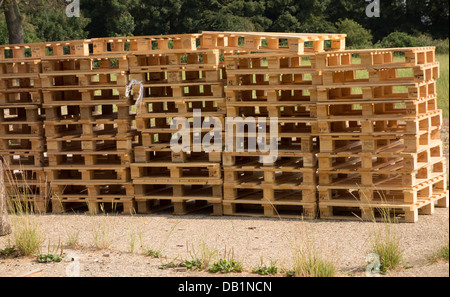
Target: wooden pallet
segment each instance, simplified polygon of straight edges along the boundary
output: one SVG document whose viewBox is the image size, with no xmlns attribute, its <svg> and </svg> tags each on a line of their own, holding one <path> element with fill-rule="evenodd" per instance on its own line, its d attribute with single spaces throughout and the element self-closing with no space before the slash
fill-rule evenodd
<svg viewBox="0 0 450 297">
<path fill-rule="evenodd" d="M 302 73 L 319 74 L 319 73 L 316 67 L 315 60 L 316 54 L 307 53 L 303 54 L 276 53 L 270 52 L 272 53 L 257 53 L 233 55 L 225 55 L 225 62 L 228 74 L 234 75 L 245 74 L 267 74 L 271 73 L 286 74 L 298 74 Z M 264 72 L 263 70 L 269 70 Z"/>
<path fill-rule="evenodd" d="M 189 119 L 197 119 L 202 126 L 201 131 L 195 131 L 198 132 L 208 132 L 215 128 L 210 125 L 219 125 L 222 127 L 221 131 L 225 128 L 225 120 L 224 113 L 220 112 L 205 112 L 201 111 L 197 114 L 193 113 L 163 113 L 165 112 L 146 113 L 138 114 L 136 117 L 136 125 L 138 130 L 143 133 L 171 132 L 174 133 L 180 130 L 179 128 L 171 128 L 174 119 L 178 117 L 183 117 Z M 195 129 L 193 123 L 189 123 L 191 130 Z"/>
<path fill-rule="evenodd" d="M 51 199 L 52 213 L 58 214 L 63 213 L 83 211 L 93 215 L 110 212 L 116 213 L 117 212 L 128 215 L 134 215 L 136 212 L 136 208 L 135 201 L 131 198 L 116 198 L 107 196 L 93 197 L 74 195 L 64 195 L 63 197 L 57 196 Z"/>
<path fill-rule="evenodd" d="M 253 86 L 262 86 L 291 85 L 295 86 L 302 85 L 314 85 L 321 82 L 320 73 L 314 66 L 314 55 L 307 55 L 303 56 L 295 55 L 272 55 L 252 54 L 250 55 L 241 55 L 227 56 L 225 60 L 227 72 L 227 86 L 232 88 L 236 87 L 244 91 L 246 86 L 249 90 Z M 311 61 L 309 64 L 303 60 L 306 58 Z M 255 92 L 262 93 L 261 89 Z"/>
<path fill-rule="evenodd" d="M 13 76 L 7 76 L 1 79 L 0 80 L 0 91 L 17 92 L 32 92 L 38 90 L 42 87 L 42 80 L 36 75 L 34 76 L 21 77 Z"/>
<path fill-rule="evenodd" d="M 153 128 L 144 130 L 138 129 L 141 133 L 140 138 L 141 145 L 145 147 L 151 148 L 155 150 L 171 147 L 172 143 L 171 139 L 175 136 L 182 136 L 180 142 L 182 141 L 183 137 L 187 138 L 189 136 L 186 134 L 182 134 L 179 129 L 171 129 L 170 127 L 166 128 Z M 189 137 L 192 141 L 196 136 L 200 141 L 204 140 L 206 135 L 211 136 L 212 140 L 212 132 L 215 138 L 224 139 L 224 132 L 220 131 L 215 131 L 211 128 L 209 129 L 202 129 L 194 135 L 194 132 L 191 130 Z M 198 151 L 206 150 L 204 146 L 195 145 L 191 142 L 185 146 L 181 142 L 179 147 L 180 151 L 188 152 L 197 150 Z M 216 144 L 215 148 L 211 143 L 211 150 L 215 149 L 215 151 L 223 149 L 223 145 L 219 147 Z"/>
<path fill-rule="evenodd" d="M 340 198 L 351 199 L 361 202 L 384 199 L 395 199 L 404 203 L 414 204 L 419 197 L 425 198 L 435 193 L 440 193 L 447 190 L 447 177 L 446 173 L 436 172 L 423 179 L 416 179 L 413 185 L 402 184 L 402 177 L 395 177 L 389 180 L 385 180 L 376 184 L 368 185 L 362 185 L 362 181 L 358 177 L 352 176 L 338 180 L 334 180 L 332 183 L 324 185 L 319 180 L 318 192 L 319 190 L 319 201 L 326 200 L 326 201 Z"/>
<path fill-rule="evenodd" d="M 316 152 L 296 152 L 278 151 L 278 158 L 271 163 L 267 163 L 267 166 L 277 166 L 276 164 L 287 162 L 296 162 L 297 164 L 301 164 L 302 168 L 312 168 L 317 166 L 317 161 Z M 248 167 L 263 165 L 260 158 L 263 154 L 256 152 L 252 153 L 248 152 L 238 153 L 240 152 L 222 152 L 222 163 L 224 167 L 231 166 L 250 166 Z"/>
<path fill-rule="evenodd" d="M 302 95 L 296 101 L 307 101 L 307 97 L 311 101 L 317 101 L 316 85 L 310 83 L 300 84 L 273 84 L 275 85 L 263 84 L 235 85 L 228 85 L 226 89 L 226 98 L 227 102 L 252 101 L 259 101 L 276 102 L 282 99 L 287 98 L 287 101 L 294 101 L 295 92 Z M 282 96 L 287 93 L 287 97 Z"/>
<path fill-rule="evenodd" d="M 135 141 L 135 136 L 131 135 L 126 137 L 119 137 L 111 135 L 100 135 L 94 138 L 90 137 L 68 136 L 60 138 L 47 138 L 47 150 L 49 153 L 56 152 L 75 152 L 94 151 L 98 152 L 107 151 L 117 151 L 117 152 L 125 150 L 131 151 L 133 146 L 136 142 Z"/>
<path fill-rule="evenodd" d="M 350 198 L 337 199 L 334 201 L 320 201 L 318 206 L 320 210 L 320 218 L 328 220 L 353 220 L 402 222 L 413 223 L 419 221 L 419 215 L 432 215 L 436 206 L 444 208 L 448 208 L 449 202 L 449 194 L 447 190 L 444 190 L 439 193 L 420 198 L 413 204 L 397 202 L 386 199 L 364 203 L 356 201 Z"/>
<path fill-rule="evenodd" d="M 316 105 L 309 102 L 304 103 L 298 102 L 253 102 L 246 101 L 242 102 L 233 102 L 227 103 L 226 108 L 228 117 L 263 117 L 268 118 L 275 117 L 279 118 L 279 121 L 284 120 L 306 119 L 309 118 L 315 119 L 317 116 Z"/>
<path fill-rule="evenodd" d="M 128 58 L 126 54 L 118 54 L 114 55 L 102 56 L 80 57 L 73 58 L 67 57 L 68 58 L 56 57 L 49 57 L 41 59 L 42 69 L 40 77 L 62 76 L 78 74 L 96 74 L 107 73 L 117 71 L 128 71 L 129 67 Z"/>
<path fill-rule="evenodd" d="M 325 153 L 339 152 L 347 150 L 349 148 L 358 148 L 362 152 L 378 152 L 396 146 L 400 146 L 404 152 L 408 152 L 415 153 L 423 147 L 426 146 L 432 146 L 440 141 L 440 132 L 437 128 L 430 131 L 414 135 L 402 135 L 368 136 L 364 135 L 360 136 L 342 135 L 338 136 L 325 136 L 327 135 L 320 136 L 320 152 Z"/>
<path fill-rule="evenodd" d="M 217 184 L 218 181 L 222 181 L 221 165 L 217 163 L 203 163 L 197 162 L 175 163 L 168 163 L 160 161 L 155 161 L 148 163 L 135 163 L 131 164 L 131 176 L 133 180 L 149 182 L 146 180 L 150 179 L 152 184 L 203 184 Z"/>
<path fill-rule="evenodd" d="M 0 90 L 0 106 L 8 106 L 17 105 L 21 106 L 26 105 L 37 105 L 41 104 L 43 99 L 41 91 L 35 88 L 31 89 L 10 89 Z"/>
<path fill-rule="evenodd" d="M 143 116 L 147 115 L 155 114 L 159 116 L 166 114 L 182 115 L 184 114 L 192 116 L 194 110 L 199 110 L 203 113 L 222 114 L 226 113 L 225 101 L 224 97 L 210 95 L 206 96 L 182 97 L 147 97 L 143 98 L 143 102 L 140 106 L 139 115 Z"/>
<path fill-rule="evenodd" d="M 279 148 L 276 160 L 272 160 L 272 158 L 270 158 L 272 162 L 266 159 L 268 165 L 276 163 L 280 158 L 301 158 L 303 163 L 303 167 L 310 168 L 315 167 L 317 163 L 316 150 L 314 149 L 306 151 L 305 147 L 306 143 L 311 144 L 311 142 L 307 142 L 308 139 L 306 139 L 304 145 L 299 145 L 299 148 L 283 149 Z M 242 152 L 233 152 L 222 152 L 223 164 L 225 166 L 232 166 L 246 164 L 256 164 L 256 162 L 261 163 L 261 157 L 268 156 L 270 157 L 270 153 L 252 152 L 246 151 Z M 303 147 L 304 151 L 300 148 Z"/>
<path fill-rule="evenodd" d="M 47 167 L 44 169 L 46 173 L 47 178 L 50 182 L 57 181 L 65 181 L 69 184 L 74 181 L 82 181 L 91 182 L 89 181 L 108 183 L 109 181 L 118 182 L 130 182 L 130 172 L 129 168 L 118 165 L 101 165 L 80 166 L 68 165 L 62 165 Z"/>
<path fill-rule="evenodd" d="M 363 67 L 367 69 L 386 68 L 410 67 L 429 64 L 435 62 L 435 47 L 417 47 L 415 48 L 401 48 L 379 49 L 355 50 L 345 50 L 323 53 L 319 53 L 316 55 L 317 67 L 327 70 L 338 69 L 357 69 Z M 403 61 L 398 57 L 404 57 Z M 353 59 L 356 57 L 361 59 Z M 393 59 L 395 55 L 397 58 Z"/>
<path fill-rule="evenodd" d="M 143 85 L 144 89 L 143 91 L 143 95 L 145 98 L 152 97 L 171 97 L 175 98 L 192 97 L 197 97 L 201 98 L 206 97 L 223 97 L 223 81 L 218 81 L 208 82 L 204 79 L 198 79 L 200 80 L 195 80 L 176 83 L 159 82 L 145 83 Z"/>
<path fill-rule="evenodd" d="M 225 78 L 226 75 L 224 63 L 220 60 L 220 54 L 218 50 L 210 50 L 206 51 L 188 51 L 176 53 L 135 55 L 128 55 L 130 66 L 130 73 L 140 79 L 139 74 L 145 74 L 144 80 L 155 81 L 162 81 L 166 80 L 170 83 L 186 80 L 198 79 L 202 77 L 209 81 L 213 81 Z"/>
<path fill-rule="evenodd" d="M 44 117 L 43 110 L 35 105 L 16 105 L 4 106 L 0 105 L 0 123 L 9 123 L 13 124 L 17 122 L 23 122 L 30 123 L 41 122 Z"/>
<path fill-rule="evenodd" d="M 45 142 L 43 137 L 33 136 L 13 136 L 15 137 L 0 135 L 0 151 L 14 152 L 18 154 L 25 152 L 33 151 L 42 152 L 45 150 Z"/>
<path fill-rule="evenodd" d="M 140 184 L 139 181 L 133 180 L 136 192 L 135 197 L 138 207 L 138 213 L 154 213 L 173 206 L 173 214 L 178 215 L 184 215 L 202 209 L 206 207 L 213 206 L 213 210 L 212 215 L 222 215 L 222 184 L 183 184 L 174 185 L 160 184 Z"/>
<path fill-rule="evenodd" d="M 319 143 L 318 137 L 316 137 L 310 131 L 301 129 L 299 132 L 291 131 L 281 131 L 278 135 L 278 139 L 271 139 L 270 133 L 256 135 L 256 133 L 252 131 L 251 133 L 245 132 L 236 132 L 230 137 L 229 135 L 225 141 L 225 152 L 232 152 L 232 156 L 262 156 L 260 157 L 270 156 L 275 154 L 279 157 L 302 157 L 306 154 L 309 158 L 309 154 L 318 151 Z M 266 137 L 266 144 L 258 143 L 258 137 Z M 266 160 L 265 163 L 273 163 L 274 161 Z"/>
<path fill-rule="evenodd" d="M 388 164 L 401 162 L 403 169 L 413 171 L 426 166 L 436 160 L 443 158 L 443 146 L 442 142 L 438 140 L 430 145 L 421 147 L 415 153 L 407 153 L 403 152 L 404 146 L 400 143 L 386 148 L 386 149 L 375 152 L 363 153 L 361 150 L 361 146 L 349 147 L 348 149 L 331 153 L 318 153 L 319 169 L 339 172 L 340 169 L 349 170 L 367 170 L 376 169 Z"/>
<path fill-rule="evenodd" d="M 0 151 L 0 159 L 9 166 L 28 166 L 43 167 L 49 162 L 44 154 L 44 150 L 41 151 L 24 151 L 20 152 L 8 151 Z"/>
<path fill-rule="evenodd" d="M 243 199 L 250 195 L 254 199 L 258 199 L 261 201 L 271 201 L 278 200 L 287 195 L 298 202 L 316 202 L 316 191 L 315 180 L 310 182 L 315 184 L 309 184 L 309 180 L 305 181 L 305 185 L 300 181 L 294 179 L 290 180 L 268 183 L 270 182 L 264 182 L 256 176 L 252 180 L 251 178 L 243 179 L 241 181 L 233 183 L 224 183 L 223 187 L 224 189 L 224 201 L 233 200 L 238 200 Z"/>
<path fill-rule="evenodd" d="M 7 195 L 7 201 L 9 212 L 13 213 L 42 214 L 48 213 L 50 209 L 50 199 L 46 198 L 40 198 L 41 195 L 38 190 L 32 189 L 26 191 L 22 194 L 18 194 L 17 196 L 10 194 Z M 37 192 L 37 194 L 33 193 Z"/>
<path fill-rule="evenodd" d="M 386 82 L 391 83 L 401 83 L 418 82 L 416 83 L 434 81 L 438 79 L 440 74 L 440 68 L 438 62 L 430 64 L 417 66 L 410 68 L 389 68 L 387 69 L 383 68 L 374 70 L 363 67 L 359 70 L 343 70 L 323 71 L 322 76 L 318 78 L 322 80 L 322 85 L 331 86 L 344 85 L 358 83 L 382 83 Z M 409 70 L 411 74 L 405 72 L 405 70 Z M 358 78 L 358 76 L 366 77 L 368 78 Z"/>
<path fill-rule="evenodd" d="M 116 205 L 121 205 L 123 209 L 123 214 L 131 214 L 135 213 L 134 208 L 134 188 L 131 183 L 117 182 L 110 181 L 107 183 L 92 181 L 72 181 L 69 183 L 66 181 L 51 181 L 52 195 L 51 199 L 52 203 L 52 213 L 61 213 L 67 211 L 69 211 L 71 206 L 82 207 L 87 205 L 89 207 L 88 211 L 94 214 L 99 213 L 102 204 L 108 204 L 113 206 Z"/>
<path fill-rule="evenodd" d="M 343 50 L 345 47 L 345 34 L 338 34 L 282 33 L 258 32 L 225 32 L 203 31 L 200 37 L 201 49 L 220 49 L 226 52 L 253 52 L 257 51 L 268 52 L 285 52 L 301 54 L 308 52 L 322 52 L 326 50 Z M 327 48 L 327 41 L 329 44 Z"/>
<path fill-rule="evenodd" d="M 180 34 L 176 35 L 165 35 L 151 36 L 129 37 L 103 38 L 98 38 L 92 39 L 93 49 L 93 54 L 97 55 L 100 54 L 105 54 L 109 52 L 119 52 L 132 53 L 136 54 L 140 53 L 144 54 L 150 52 L 158 53 L 173 52 L 188 50 L 195 50 L 197 47 L 197 40 L 200 34 Z"/>
<path fill-rule="evenodd" d="M 4 45 L 0 46 L 0 61 L 5 62 L 15 61 L 32 60 L 41 58 L 46 59 L 55 58 L 59 59 L 72 58 L 83 58 L 87 56 L 107 56 L 117 54 L 133 53 L 135 54 L 153 52 L 155 53 L 174 52 L 182 50 L 195 50 L 197 40 L 200 34 L 183 34 L 179 35 L 165 35 L 151 36 L 129 37 L 98 38 L 70 41 L 64 41 L 10 45 Z"/>
<path fill-rule="evenodd" d="M 9 164 L 5 167 L 9 168 L 4 172 L 5 186 L 5 190 L 7 197 L 7 203 L 11 212 L 17 213 L 46 213 L 49 209 L 49 202 L 50 190 L 49 185 L 43 173 L 43 168 L 30 165 L 21 165 Z"/>
<path fill-rule="evenodd" d="M 32 165 L 16 165 L 8 164 L 2 174 L 4 174 L 5 186 L 5 190 L 9 201 L 10 207 L 16 208 L 16 210 L 20 211 L 19 207 L 23 207 L 22 210 L 30 210 L 30 206 L 36 211 L 45 212 L 47 204 L 46 203 L 50 193 L 48 183 L 43 168 Z"/>
<path fill-rule="evenodd" d="M 17 77 L 18 78 L 33 77 L 38 78 L 39 76 L 37 74 L 41 73 L 42 69 L 41 65 L 41 60 L 37 59 L 35 60 L 31 60 L 21 61 L 20 63 L 7 61 L 0 61 L 0 79 Z"/>
<path fill-rule="evenodd" d="M 72 88 L 76 88 L 93 87 L 100 89 L 106 87 L 125 88 L 128 83 L 128 74 L 124 71 L 118 71 L 106 71 L 103 73 L 97 74 L 99 73 L 80 73 L 72 72 L 74 73 L 65 72 L 64 75 L 60 74 L 41 74 L 41 79 L 42 87 L 47 90 L 51 88 L 53 90 Z"/>
<path fill-rule="evenodd" d="M 109 151 L 83 151 L 82 152 L 78 151 L 48 152 L 48 162 L 50 167 L 55 167 L 63 165 L 69 166 L 73 166 L 76 168 L 81 168 L 85 166 L 100 166 L 114 165 L 118 166 L 127 167 L 132 163 L 133 157 L 133 151 L 126 150 L 120 151 Z"/>
<path fill-rule="evenodd" d="M 315 110 L 316 112 L 316 117 L 322 119 L 329 119 L 333 117 L 345 116 L 350 117 L 362 117 L 373 118 L 386 116 L 390 116 L 398 118 L 414 118 L 438 110 L 437 103 L 437 99 L 434 95 L 433 96 L 425 97 L 420 100 L 410 100 L 394 99 L 390 100 L 364 101 L 359 101 L 355 104 L 352 100 L 342 101 L 327 101 L 317 102 Z"/>
<path fill-rule="evenodd" d="M 86 87 L 81 89 L 78 87 L 64 88 L 52 89 L 54 88 L 43 89 L 42 93 L 43 95 L 43 106 L 72 105 L 78 105 L 76 104 L 86 105 L 91 104 L 96 105 L 129 104 L 130 99 L 125 96 L 125 86 L 121 87 L 104 87 L 100 88 L 92 87 Z"/>
<path fill-rule="evenodd" d="M 118 104 L 104 104 L 88 103 L 85 105 L 84 103 L 63 105 L 57 104 L 56 106 L 44 104 L 46 120 L 50 122 L 58 122 L 69 121 L 84 122 L 107 121 L 113 122 L 117 120 L 121 121 L 124 120 L 133 120 L 133 115 L 130 110 L 131 101 L 128 101 L 128 104 L 124 103 Z"/>
<path fill-rule="evenodd" d="M 165 147 L 157 147 L 136 146 L 134 149 L 135 163 L 150 163 L 154 162 L 177 163 L 192 163 L 196 162 L 205 163 L 221 163 L 222 157 L 222 151 L 216 152 L 217 151 L 208 152 L 202 151 L 198 152 L 194 152 L 193 149 L 188 152 L 174 152 L 169 146 Z"/>
<path fill-rule="evenodd" d="M 59 90 L 47 89 L 42 91 L 43 99 L 43 106 L 46 108 L 60 106 L 80 105 L 84 106 L 95 105 L 130 105 L 130 99 L 125 96 L 125 88 L 115 88 L 107 89 L 103 88 L 98 90 L 92 89 L 77 89 Z"/>
<path fill-rule="evenodd" d="M 0 90 L 20 90 L 27 89 L 32 90 L 41 88 L 42 84 L 42 80 L 40 79 L 38 74 L 27 74 L 25 75 L 3 75 L 3 77 L 0 77 Z"/>
<path fill-rule="evenodd" d="M 102 135 L 127 136 L 132 129 L 132 120 L 122 120 L 100 119 L 98 120 L 89 121 L 81 120 L 65 120 L 56 122 L 52 121 L 45 121 L 45 133 L 47 137 L 56 138 L 61 137 L 82 135 L 88 137 L 96 137 Z"/>
<path fill-rule="evenodd" d="M 383 160 L 372 165 L 377 165 L 369 169 L 364 169 L 359 167 L 359 163 L 349 162 L 347 166 L 341 166 L 337 169 L 332 170 L 320 168 L 318 169 L 319 177 L 318 181 L 320 186 L 328 186 L 356 184 L 365 187 L 390 185 L 394 181 L 405 187 L 412 187 L 425 181 L 440 175 L 446 172 L 446 158 L 432 158 L 429 163 L 413 169 L 405 168 L 402 160 L 395 159 Z"/>
<path fill-rule="evenodd" d="M 370 100 L 372 101 L 392 99 L 393 100 L 399 99 L 420 100 L 427 97 L 436 96 L 436 81 L 418 83 L 410 82 L 385 82 L 373 83 L 369 82 L 355 83 L 351 83 L 344 85 L 320 85 L 316 86 L 317 90 L 317 101 L 353 100 L 357 104 L 359 100 L 364 101 Z"/>
<path fill-rule="evenodd" d="M 291 198 L 287 195 L 275 201 L 262 201 L 257 198 L 256 200 L 249 196 L 242 199 L 225 201 L 223 203 L 223 207 L 224 215 L 229 216 L 265 217 L 271 218 L 314 219 L 317 217 L 317 203 L 299 202 L 297 197 Z M 298 193 L 292 192 L 291 195 L 298 196 Z"/>
<path fill-rule="evenodd" d="M 442 110 L 436 110 L 414 117 L 408 117 L 400 118 L 395 115 L 381 115 L 374 117 L 363 117 L 357 116 L 353 117 L 347 116 L 333 116 L 325 119 L 319 118 L 318 121 L 318 131 L 320 135 L 371 135 L 375 136 L 390 135 L 415 135 L 435 129 L 440 129 L 442 125 Z"/>
<path fill-rule="evenodd" d="M 224 172 L 224 183 L 232 185 L 240 185 L 244 184 L 261 185 L 271 184 L 282 185 L 288 184 L 309 185 L 316 185 L 316 168 L 305 168 L 304 165 L 303 158 L 294 158 L 290 159 L 280 160 L 271 166 L 265 166 L 260 163 L 247 163 L 242 165 L 226 166 L 223 168 Z"/>
<path fill-rule="evenodd" d="M 17 165 L 13 164 L 8 164 L 4 171 L 4 175 L 5 182 L 20 184 L 24 185 L 24 182 L 28 182 L 32 185 L 36 185 L 45 184 L 47 180 L 43 167 L 31 165 L 25 165 L 21 164 Z"/>
<path fill-rule="evenodd" d="M 10 137 L 14 139 L 14 138 L 18 136 L 28 136 L 32 137 L 39 136 L 44 137 L 44 128 L 41 122 L 21 122 L 17 121 L 13 123 L 9 122 L 5 123 L 6 122 L 0 122 L 0 132 L 2 135 L 2 139 Z"/>
</svg>

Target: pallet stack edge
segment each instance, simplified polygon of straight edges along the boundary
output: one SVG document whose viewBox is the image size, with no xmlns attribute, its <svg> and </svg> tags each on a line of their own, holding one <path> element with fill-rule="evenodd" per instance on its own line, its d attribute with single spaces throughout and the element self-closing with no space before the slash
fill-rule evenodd
<svg viewBox="0 0 450 297">
<path fill-rule="evenodd" d="M 106 38 L 0 46 L 0 157 L 5 164 L 6 189 L 11 202 L 32 207 L 35 211 L 61 213 L 83 208 L 94 214 L 104 211 L 119 209 L 124 214 L 147 214 L 169 209 L 177 216 L 203 209 L 211 209 L 210 214 L 219 215 L 323 219 L 380 219 L 384 214 L 405 222 L 418 222 L 419 214 L 432 215 L 435 207 L 448 207 L 449 201 L 447 168 L 441 139 L 442 111 L 438 109 L 436 83 L 440 70 L 434 47 L 352 50 L 345 49 L 345 34 L 310 34 L 255 32 L 204 32 L 197 34 Z M 179 116 L 187 119 L 186 125 L 192 129 L 198 113 L 203 126 L 199 131 L 190 132 L 189 138 L 198 140 L 209 134 L 225 140 L 221 147 L 211 151 L 194 145 L 175 152 L 171 146 L 173 139 L 182 137 L 174 125 Z M 257 123 L 254 131 L 232 128 L 231 139 L 225 139 L 226 117 L 248 119 L 266 119 L 265 123 Z M 267 153 L 250 150 L 252 144 L 271 140 L 269 130 L 277 132 L 277 156 L 269 161 Z M 127 97 L 126 87 L 133 80 L 142 83 L 142 100 L 137 101 L 140 90 L 135 86 Z M 213 124 L 220 124 L 221 131 L 212 131 Z M 271 125 L 270 118 L 277 118 L 278 122 Z"/>
</svg>

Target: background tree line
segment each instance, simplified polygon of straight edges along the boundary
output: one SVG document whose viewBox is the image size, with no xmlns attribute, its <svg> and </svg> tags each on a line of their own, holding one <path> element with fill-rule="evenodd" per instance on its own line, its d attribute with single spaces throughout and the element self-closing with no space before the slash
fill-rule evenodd
<svg viewBox="0 0 450 297">
<path fill-rule="evenodd" d="M 381 18 L 367 18 L 365 10 L 368 3 L 363 0 L 95 0 L 81 0 L 81 18 L 68 18 L 65 14 L 65 9 L 68 3 L 63 0 L 0 0 L 1 11 L 0 18 L 0 43 L 9 43 L 8 28 L 8 15 L 12 11 L 7 7 L 17 3 L 23 28 L 25 42 L 68 40 L 98 37 L 195 33 L 207 30 L 236 31 L 253 31 L 331 33 L 348 33 L 347 46 L 355 48 L 436 45 L 439 52 L 448 52 L 449 20 L 449 0 L 399 0 L 381 1 Z"/>
</svg>

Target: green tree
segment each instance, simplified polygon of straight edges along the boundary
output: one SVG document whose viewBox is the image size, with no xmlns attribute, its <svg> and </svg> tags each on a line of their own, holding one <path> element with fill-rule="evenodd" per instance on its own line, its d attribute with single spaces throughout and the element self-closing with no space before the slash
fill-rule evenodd
<svg viewBox="0 0 450 297">
<path fill-rule="evenodd" d="M 9 41 L 10 44 L 21 44 L 25 42 L 24 39 L 23 21 L 20 9 L 17 0 L 0 0 L 0 9 L 3 10 L 4 15 L 6 23 L 8 29 Z"/>
<path fill-rule="evenodd" d="M 416 42 L 413 36 L 410 35 L 404 32 L 394 32 L 383 38 L 383 39 L 380 43 L 381 47 L 386 48 L 408 47 L 412 47 L 416 46 Z"/>
<path fill-rule="evenodd" d="M 229 31 L 263 31 L 273 23 L 264 16 L 266 7 L 264 1 L 253 1 L 235 0 L 222 3 L 218 5 L 212 5 L 210 9 L 205 11 L 199 25 L 199 30 L 206 30 Z"/>
<path fill-rule="evenodd" d="M 337 30 L 336 26 L 332 23 L 328 21 L 322 16 L 311 16 L 310 18 L 305 21 L 300 25 L 299 32 L 310 33 L 333 33 L 337 32 Z"/>
<path fill-rule="evenodd" d="M 85 29 L 90 20 L 83 17 L 84 18 L 70 18 L 65 15 L 65 10 L 57 9 L 47 9 L 45 10 L 37 10 L 33 12 L 27 20 L 32 26 L 33 30 L 28 30 L 30 39 L 34 35 L 42 41 L 50 41 L 71 40 L 84 39 L 88 37 L 88 33 Z"/>
<path fill-rule="evenodd" d="M 346 46 L 349 48 L 363 49 L 364 48 L 371 48 L 373 45 L 372 41 L 373 37 L 370 31 L 366 29 L 362 26 L 353 20 L 346 19 L 337 23 L 337 33 L 343 33 L 347 34 L 346 42 Z"/>
<path fill-rule="evenodd" d="M 87 17 L 91 19 L 90 23 L 88 24 L 86 28 L 89 32 L 89 37 L 93 38 L 96 37 L 125 36 L 129 36 L 133 35 L 136 25 L 133 13 L 130 13 L 132 9 L 137 6 L 140 1 L 136 0 L 97 0 L 95 1 L 81 1 L 81 11 L 85 13 Z M 149 10 L 142 13 L 150 14 Z"/>
<path fill-rule="evenodd" d="M 90 20 L 84 16 L 83 11 L 80 17 L 67 17 L 66 12 L 67 2 L 60 0 L 22 0 L 19 5 L 23 18 L 23 25 L 25 33 L 25 41 L 28 42 L 51 41 L 72 40 L 87 38 L 88 32 L 86 28 Z"/>
</svg>

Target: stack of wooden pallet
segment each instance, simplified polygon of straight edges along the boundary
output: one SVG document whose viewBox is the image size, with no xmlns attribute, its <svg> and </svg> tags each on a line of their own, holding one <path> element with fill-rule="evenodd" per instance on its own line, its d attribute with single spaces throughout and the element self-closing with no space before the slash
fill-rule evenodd
<svg viewBox="0 0 450 297">
<path fill-rule="evenodd" d="M 137 111 L 136 122 L 142 145 L 135 148 L 135 161 L 132 165 L 132 178 L 136 189 L 135 200 L 137 201 L 138 213 L 149 213 L 173 206 L 173 214 L 183 214 L 212 205 L 214 215 L 222 215 L 222 205 L 221 147 L 214 151 L 209 151 L 202 142 L 205 136 L 222 137 L 223 130 L 213 131 L 211 125 L 216 123 L 224 128 L 225 105 L 224 88 L 225 73 L 219 50 L 197 50 L 195 35 L 191 37 L 191 42 L 182 42 L 183 48 L 178 47 L 173 49 L 163 48 L 150 54 L 129 55 L 131 78 L 143 84 L 142 102 L 137 103 Z M 181 138 L 176 143 L 180 143 L 179 149 L 173 150 L 171 140 Z M 185 133 L 179 131 L 182 126 L 190 130 Z M 134 97 L 136 97 L 139 90 L 135 89 Z M 180 122 L 177 118 L 183 118 Z"/>
<path fill-rule="evenodd" d="M 125 214 L 133 211 L 134 190 L 130 177 L 130 165 L 132 157 L 132 146 L 137 134 L 132 128 L 133 117 L 130 113 L 131 100 L 125 97 L 125 90 L 128 83 L 128 60 L 126 54 L 96 54 L 89 56 L 88 46 L 84 46 L 84 51 L 77 55 L 49 57 L 42 58 L 42 71 L 40 75 L 42 80 L 43 104 L 46 113 L 45 128 L 49 165 L 45 170 L 52 189 L 51 197 L 53 212 L 57 213 L 69 210 L 73 207 L 88 206 L 91 213 L 97 213 L 100 209 L 110 205 L 123 208 Z"/>
<path fill-rule="evenodd" d="M 419 214 L 432 214 L 435 206 L 448 207 L 447 174 L 440 133 L 442 113 L 437 107 L 436 80 L 439 75 L 439 64 L 435 62 L 434 48 L 345 50 L 345 34 L 314 34 L 239 32 L 204 32 L 200 34 L 105 38 L 72 41 L 0 46 L 0 153 L 10 170 L 8 180 L 15 179 L 21 186 L 8 185 L 9 189 L 20 188 L 14 198 L 27 197 L 27 202 L 33 201 L 37 210 L 46 211 L 47 179 L 50 185 L 52 212 L 62 212 L 73 207 L 87 206 L 93 214 L 108 205 L 119 206 L 124 213 L 151 213 L 170 207 L 176 215 L 213 205 L 212 214 L 268 216 L 342 219 L 355 218 L 355 213 L 367 220 L 380 215 L 380 208 L 408 222 L 416 222 Z M 129 83 L 137 83 L 128 98 Z"/>
<path fill-rule="evenodd" d="M 298 216 L 302 214 L 314 218 L 316 211 L 316 156 L 318 145 L 316 134 L 315 89 L 319 73 L 315 68 L 314 55 L 284 54 L 257 54 L 235 55 L 226 57 L 228 84 L 226 89 L 227 101 L 227 118 L 242 117 L 248 126 L 243 128 L 238 125 L 231 127 L 233 147 L 228 140 L 228 151 L 223 153 L 224 177 L 224 213 L 229 215 L 248 214 L 257 214 L 267 216 Z M 265 119 L 257 123 L 253 121 L 258 118 Z M 261 142 L 268 148 L 258 147 Z M 275 132 L 275 139 L 271 138 L 271 133 Z M 277 146 L 277 151 L 269 151 Z M 275 117 L 278 122 L 271 122 Z M 277 156 L 272 159 L 271 154 Z"/>
<path fill-rule="evenodd" d="M 5 169 L 4 173 L 7 184 L 6 191 L 15 205 L 19 204 L 23 207 L 39 212 L 46 212 L 48 204 L 47 198 L 48 188 L 43 167 L 45 166 L 45 150 L 44 133 L 42 124 L 44 115 L 41 106 L 42 102 L 41 83 L 39 75 L 41 66 L 38 60 L 26 58 L 15 53 L 17 58 L 12 57 L 12 50 L 2 52 L 11 55 L 10 59 L 0 59 L 0 160 L 5 162 Z"/>
<path fill-rule="evenodd" d="M 316 55 L 318 66 L 323 72 L 323 84 L 318 87 L 318 101 L 317 105 L 320 141 L 319 168 L 319 205 L 321 218 L 341 218 L 346 214 L 350 216 L 343 218 L 355 218 L 354 213 L 367 220 L 388 213 L 408 222 L 418 221 L 418 214 L 432 214 L 436 201 L 438 206 L 448 207 L 446 164 L 443 154 L 439 131 L 442 124 L 442 111 L 437 109 L 436 79 L 439 75 L 439 64 L 435 62 L 434 48 L 415 48 L 413 49 L 392 49 L 344 51 Z"/>
<path fill-rule="evenodd" d="M 224 184 L 224 215 L 245 215 L 275 217 L 316 217 L 316 178 L 318 145 L 315 102 L 316 98 L 316 84 L 320 83 L 320 71 L 316 70 L 314 53 L 330 50 L 341 50 L 345 48 L 345 35 L 270 33 L 218 32 L 202 32 L 202 46 L 219 49 L 230 54 L 226 56 L 227 85 L 226 89 L 227 109 L 227 146 L 223 156 Z M 235 126 L 230 120 L 239 118 L 243 120 L 244 127 L 237 121 Z M 276 132 L 275 138 L 271 138 L 271 133 Z M 255 122 L 263 117 L 264 121 Z M 277 122 L 270 121 L 276 118 Z"/>
</svg>

